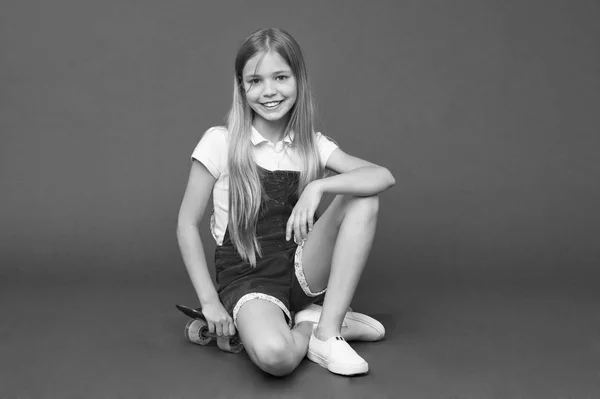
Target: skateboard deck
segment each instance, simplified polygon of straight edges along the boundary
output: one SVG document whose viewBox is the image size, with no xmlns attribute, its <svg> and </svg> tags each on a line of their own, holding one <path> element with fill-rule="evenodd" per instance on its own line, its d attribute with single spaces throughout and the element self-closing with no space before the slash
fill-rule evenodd
<svg viewBox="0 0 600 399">
<path fill-rule="evenodd" d="M 176 305 L 176 308 L 191 319 L 186 323 L 184 334 L 185 338 L 192 343 L 204 346 L 208 344 L 213 340 L 217 340 L 217 346 L 224 351 L 234 353 L 240 353 L 243 349 L 243 345 L 237 333 L 231 337 L 225 337 L 219 336 L 215 333 L 211 333 L 208 328 L 208 324 L 200 308 L 196 309 L 181 305 Z"/>
</svg>

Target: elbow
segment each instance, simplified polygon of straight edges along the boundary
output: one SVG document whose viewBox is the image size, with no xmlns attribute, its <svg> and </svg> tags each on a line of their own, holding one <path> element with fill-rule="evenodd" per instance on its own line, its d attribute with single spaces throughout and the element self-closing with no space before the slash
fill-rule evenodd
<svg viewBox="0 0 600 399">
<path fill-rule="evenodd" d="M 184 229 L 182 225 L 178 222 L 177 221 L 176 230 L 176 236 L 178 240 L 182 237 Z"/>
<path fill-rule="evenodd" d="M 201 219 L 200 219 L 183 214 L 180 214 L 177 219 L 176 230 L 177 237 L 183 234 L 187 234 L 191 230 L 200 230 L 200 223 Z"/>
<path fill-rule="evenodd" d="M 176 233 L 177 237 L 179 237 L 189 231 L 192 226 L 194 225 L 184 218 L 179 217 L 177 221 L 176 228 Z"/>
<path fill-rule="evenodd" d="M 389 188 L 393 187 L 395 184 L 395 179 L 392 173 L 387 168 L 383 168 L 385 172 L 384 174 L 385 174 L 386 189 Z"/>
<path fill-rule="evenodd" d="M 189 224 L 181 223 L 178 222 L 176 226 L 176 239 L 181 247 L 182 243 L 189 242 L 190 238 L 194 236 L 196 232 L 198 235 L 200 231 L 194 231 Z"/>
<path fill-rule="evenodd" d="M 179 236 L 185 224 L 185 221 L 181 213 L 180 213 L 177 218 L 176 225 L 176 232 L 177 236 Z"/>
</svg>

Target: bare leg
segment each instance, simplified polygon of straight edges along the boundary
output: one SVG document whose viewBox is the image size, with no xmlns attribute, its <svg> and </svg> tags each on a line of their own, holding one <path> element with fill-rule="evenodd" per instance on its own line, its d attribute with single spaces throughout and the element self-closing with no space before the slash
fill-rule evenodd
<svg viewBox="0 0 600 399">
<path fill-rule="evenodd" d="M 351 301 L 363 270 L 371 248 L 375 234 L 379 201 L 377 196 L 367 197 L 337 196 L 322 216 L 315 224 L 304 245 L 302 259 L 303 269 L 308 285 L 313 292 L 327 288 L 320 320 L 315 335 L 319 339 L 323 340 L 336 335 L 340 335 L 343 318 Z"/>
<path fill-rule="evenodd" d="M 239 310 L 236 319 L 237 328 L 247 353 L 252 361 L 262 370 L 275 376 L 283 376 L 292 372 L 299 364 L 307 353 L 309 339 L 312 329 L 312 324 L 307 322 L 301 323 L 290 330 L 282 310 L 276 305 L 266 300 L 260 299 L 254 299 L 244 304 Z"/>
</svg>

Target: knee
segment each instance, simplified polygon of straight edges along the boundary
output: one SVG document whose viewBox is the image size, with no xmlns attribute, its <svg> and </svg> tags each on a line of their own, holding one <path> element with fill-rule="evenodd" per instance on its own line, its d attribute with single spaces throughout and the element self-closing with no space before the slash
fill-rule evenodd
<svg viewBox="0 0 600 399">
<path fill-rule="evenodd" d="M 347 212 L 351 212 L 369 220 L 373 220 L 377 218 L 379 210 L 379 196 L 376 195 L 372 196 L 363 197 L 355 196 L 349 196 L 347 199 Z"/>
<path fill-rule="evenodd" d="M 264 371 L 275 376 L 283 376 L 291 373 L 296 367 L 298 363 L 293 357 L 292 346 L 285 337 L 282 336 L 277 338 L 271 337 L 254 346 L 250 352 L 251 357 L 255 364 Z"/>
</svg>

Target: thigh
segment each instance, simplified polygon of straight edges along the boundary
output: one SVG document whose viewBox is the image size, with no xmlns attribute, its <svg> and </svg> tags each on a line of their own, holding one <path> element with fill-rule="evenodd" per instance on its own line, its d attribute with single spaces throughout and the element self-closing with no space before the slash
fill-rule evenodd
<svg viewBox="0 0 600 399">
<path fill-rule="evenodd" d="M 238 310 L 247 302 L 259 298 L 269 300 L 280 308 L 285 314 L 288 320 L 291 320 L 289 301 L 290 284 L 292 280 L 295 246 L 292 242 L 290 247 L 273 254 L 257 259 L 257 265 L 253 269 L 248 263 L 239 268 L 242 272 L 237 272 L 234 266 L 231 271 L 225 266 L 216 277 L 219 284 L 219 296 L 222 303 L 236 323 Z"/>
<path fill-rule="evenodd" d="M 348 200 L 348 196 L 338 195 L 334 199 L 330 205 L 313 226 L 312 230 L 309 234 L 307 239 L 302 246 L 299 258 L 295 260 L 301 262 L 301 267 L 304 273 L 304 277 L 311 291 L 316 292 L 322 291 L 326 287 L 329 276 L 333 252 L 346 205 Z"/>
</svg>

